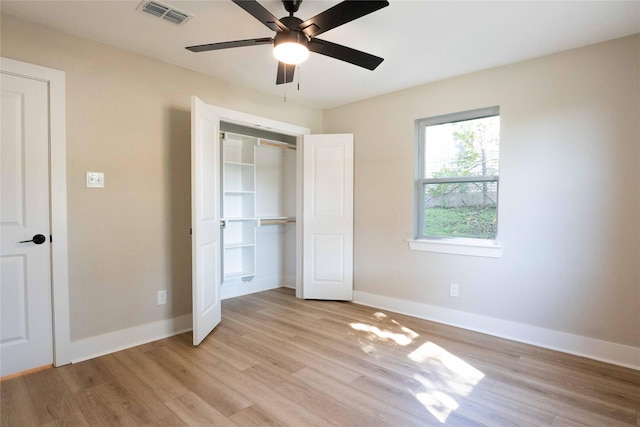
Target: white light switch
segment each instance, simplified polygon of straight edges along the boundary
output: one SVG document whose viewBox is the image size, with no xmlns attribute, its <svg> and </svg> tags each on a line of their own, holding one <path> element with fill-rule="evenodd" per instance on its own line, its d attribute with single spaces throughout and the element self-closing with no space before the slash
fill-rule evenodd
<svg viewBox="0 0 640 427">
<path fill-rule="evenodd" d="M 86 187 L 89 188 L 104 188 L 104 173 L 100 172 L 86 172 Z"/>
</svg>

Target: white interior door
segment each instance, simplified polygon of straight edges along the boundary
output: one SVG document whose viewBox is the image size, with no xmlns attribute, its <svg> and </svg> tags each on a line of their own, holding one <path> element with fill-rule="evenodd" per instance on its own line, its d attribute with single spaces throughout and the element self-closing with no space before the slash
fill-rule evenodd
<svg viewBox="0 0 640 427">
<path fill-rule="evenodd" d="M 50 230 L 49 199 L 49 134 L 48 87 L 47 82 L 1 73 L 1 103 L 0 196 L 1 202 L 0 221 L 1 248 L 0 261 L 1 282 L 0 293 L 0 376 L 51 364 L 53 360 Z"/>
<path fill-rule="evenodd" d="M 334 135 L 305 135 L 303 146 L 303 275 L 302 298 L 309 299 L 352 300 L 353 291 L 353 134 L 336 134 Z"/>
<path fill-rule="evenodd" d="M 221 321 L 220 275 L 220 174 L 219 167 L 220 145 L 219 118 L 214 109 L 196 97 L 192 97 L 191 156 L 192 218 L 192 279 L 193 319 L 193 344 L 198 345 Z"/>
</svg>

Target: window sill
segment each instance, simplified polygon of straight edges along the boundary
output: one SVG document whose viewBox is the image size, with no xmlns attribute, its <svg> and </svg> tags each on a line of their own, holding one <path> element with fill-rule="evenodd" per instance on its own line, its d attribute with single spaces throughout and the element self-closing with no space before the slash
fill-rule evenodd
<svg viewBox="0 0 640 427">
<path fill-rule="evenodd" d="M 455 239 L 430 239 L 408 240 L 410 250 L 462 255 L 497 258 L 502 257 L 502 246 L 494 240 L 468 239 L 457 238 Z"/>
</svg>

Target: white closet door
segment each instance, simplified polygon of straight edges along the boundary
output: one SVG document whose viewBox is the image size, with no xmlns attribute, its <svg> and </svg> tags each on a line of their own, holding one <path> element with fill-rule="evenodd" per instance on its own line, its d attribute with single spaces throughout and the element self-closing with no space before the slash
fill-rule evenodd
<svg viewBox="0 0 640 427">
<path fill-rule="evenodd" d="M 303 146 L 303 288 L 302 297 L 306 299 L 351 300 L 353 292 L 353 134 L 336 134 L 334 135 L 305 135 Z"/>
<path fill-rule="evenodd" d="M 219 323 L 221 319 L 220 276 L 220 175 L 219 166 L 220 144 L 219 119 L 215 110 L 196 97 L 192 97 L 191 151 L 192 215 L 192 283 L 193 313 L 193 344 L 198 345 Z"/>
</svg>

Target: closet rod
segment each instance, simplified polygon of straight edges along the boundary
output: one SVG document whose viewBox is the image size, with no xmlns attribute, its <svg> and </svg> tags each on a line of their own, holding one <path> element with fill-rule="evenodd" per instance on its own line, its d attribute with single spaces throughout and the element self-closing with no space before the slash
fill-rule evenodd
<svg viewBox="0 0 640 427">
<path fill-rule="evenodd" d="M 259 220 L 260 224 L 259 223 L 260 226 L 267 225 L 275 225 L 280 224 L 295 223 L 297 219 L 293 218 L 285 218 L 281 219 L 261 219 Z"/>
<path fill-rule="evenodd" d="M 258 145 L 271 147 L 275 148 L 288 149 L 296 150 L 296 146 L 288 144 L 289 143 L 282 143 L 274 142 L 263 140 L 258 140 Z"/>
</svg>

